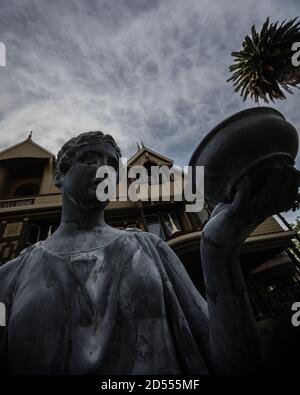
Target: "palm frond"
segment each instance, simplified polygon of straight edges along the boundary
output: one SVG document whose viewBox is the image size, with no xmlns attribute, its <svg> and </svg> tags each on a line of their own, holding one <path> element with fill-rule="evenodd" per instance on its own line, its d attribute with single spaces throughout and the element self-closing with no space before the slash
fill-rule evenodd
<svg viewBox="0 0 300 395">
<path fill-rule="evenodd" d="M 297 87 L 300 83 L 300 70 L 292 66 L 291 59 L 293 54 L 292 49 L 293 42 L 300 42 L 300 22 L 297 17 L 288 21 L 270 23 L 269 17 L 264 23 L 259 33 L 253 24 L 251 30 L 251 34 L 246 36 L 242 44 L 242 49 L 231 54 L 234 59 L 234 63 L 229 68 L 231 76 L 227 81 L 232 81 L 236 92 L 239 92 L 245 101 L 249 97 L 257 102 L 261 99 L 267 102 L 277 99 L 286 99 L 285 92 L 292 93 L 292 88 Z"/>
</svg>

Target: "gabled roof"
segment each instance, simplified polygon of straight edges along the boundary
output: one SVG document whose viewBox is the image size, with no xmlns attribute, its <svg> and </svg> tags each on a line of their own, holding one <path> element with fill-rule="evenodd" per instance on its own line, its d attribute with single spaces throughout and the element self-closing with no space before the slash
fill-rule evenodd
<svg viewBox="0 0 300 395">
<path fill-rule="evenodd" d="M 17 158 L 51 158 L 55 156 L 50 152 L 44 148 L 33 141 L 30 134 L 27 139 L 4 150 L 0 152 L 0 160 L 12 159 Z"/>
<path fill-rule="evenodd" d="M 128 160 L 127 165 L 127 166 L 131 166 L 142 161 L 151 160 L 157 161 L 158 165 L 163 165 L 172 166 L 174 161 L 165 156 L 150 149 L 143 144 L 141 148 Z"/>
</svg>

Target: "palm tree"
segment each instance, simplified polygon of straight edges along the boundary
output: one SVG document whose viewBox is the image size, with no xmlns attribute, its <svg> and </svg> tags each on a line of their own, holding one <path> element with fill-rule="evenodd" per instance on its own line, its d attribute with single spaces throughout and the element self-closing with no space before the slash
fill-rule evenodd
<svg viewBox="0 0 300 395">
<path fill-rule="evenodd" d="M 300 67 L 293 66 L 291 58 L 294 53 L 291 46 L 296 42 L 300 42 L 300 22 L 296 18 L 289 21 L 283 21 L 279 26 L 279 22 L 274 23 L 270 23 L 268 17 L 260 32 L 257 32 L 255 26 L 252 27 L 251 33 L 251 37 L 247 35 L 242 43 L 243 47 L 242 51 L 232 53 L 235 63 L 228 68 L 233 74 L 227 81 L 234 81 L 235 91 L 240 93 L 245 102 L 248 96 L 256 102 L 262 99 L 267 103 L 276 99 L 286 99 L 284 91 L 293 93 L 291 88 L 300 84 Z"/>
</svg>

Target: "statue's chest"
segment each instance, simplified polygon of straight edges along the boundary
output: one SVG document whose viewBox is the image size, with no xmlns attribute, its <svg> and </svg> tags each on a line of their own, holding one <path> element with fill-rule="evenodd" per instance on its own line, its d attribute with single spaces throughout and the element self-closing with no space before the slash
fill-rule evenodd
<svg viewBox="0 0 300 395">
<path fill-rule="evenodd" d="M 12 340 L 23 342 L 38 336 L 53 336 L 57 338 L 69 331 L 73 333 L 77 331 L 82 333 L 92 331 L 97 327 L 101 326 L 104 321 L 117 322 L 121 320 L 133 318 L 138 319 L 145 317 L 157 317 L 165 315 L 163 286 L 159 272 L 153 262 L 148 258 L 139 254 L 128 255 L 124 250 L 117 256 L 98 251 L 97 254 L 88 254 L 53 260 L 44 258 L 40 260 L 31 261 L 27 266 L 15 291 L 15 295 L 9 319 L 9 328 Z"/>
<path fill-rule="evenodd" d="M 16 288 L 8 324 L 9 344 L 9 357 L 16 373 L 23 373 L 27 368 L 31 371 L 38 369 L 40 373 L 69 371 L 78 372 L 88 372 L 103 356 L 104 351 L 113 344 L 118 344 L 119 340 L 128 329 L 129 322 L 137 323 L 145 318 L 159 320 L 165 316 L 163 285 L 158 271 L 152 261 L 136 254 L 126 255 L 124 251 L 119 257 L 99 252 L 92 254 L 53 260 L 48 257 L 35 258 L 28 263 Z M 83 363 L 77 366 L 78 355 Z"/>
</svg>

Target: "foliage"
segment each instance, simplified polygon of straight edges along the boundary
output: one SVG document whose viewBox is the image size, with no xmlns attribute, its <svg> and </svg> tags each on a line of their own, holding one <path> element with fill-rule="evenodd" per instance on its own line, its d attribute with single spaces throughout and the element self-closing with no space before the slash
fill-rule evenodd
<svg viewBox="0 0 300 395">
<path fill-rule="evenodd" d="M 251 31 L 251 36 L 247 35 L 242 44 L 243 48 L 241 51 L 232 53 L 235 63 L 228 68 L 233 75 L 227 81 L 232 81 L 236 92 L 239 92 L 244 101 L 249 97 L 256 102 L 261 99 L 268 103 L 270 99 L 272 102 L 276 99 L 286 99 L 284 91 L 292 93 L 292 87 L 296 87 L 300 82 L 300 67 L 293 66 L 291 59 L 293 54 L 292 45 L 296 42 L 300 42 L 300 22 L 296 18 L 289 21 L 283 21 L 279 26 L 279 22 L 271 24 L 268 17 L 259 33 L 253 25 Z"/>
</svg>

